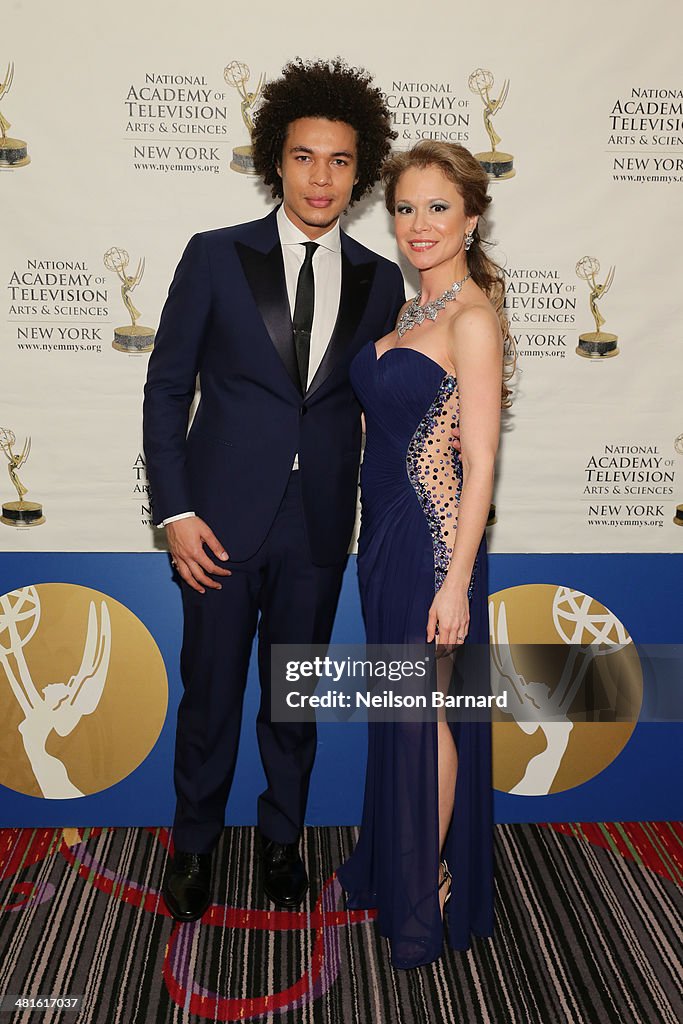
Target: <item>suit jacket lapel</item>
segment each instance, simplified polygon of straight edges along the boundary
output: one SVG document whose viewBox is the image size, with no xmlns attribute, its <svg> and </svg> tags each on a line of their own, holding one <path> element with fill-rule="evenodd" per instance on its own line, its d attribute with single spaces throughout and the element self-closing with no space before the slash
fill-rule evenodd
<svg viewBox="0 0 683 1024">
<path fill-rule="evenodd" d="M 256 248 L 241 242 L 235 242 L 235 248 L 251 291 L 273 345 L 278 354 L 293 385 L 300 395 L 301 390 L 286 283 L 283 258 L 274 212 L 259 223 L 261 233 Z M 333 332 L 321 362 L 306 392 L 307 398 L 324 383 L 340 360 L 355 334 L 366 307 L 376 270 L 376 262 L 353 263 L 345 250 L 348 243 L 347 237 L 342 231 L 341 286 L 339 309 Z"/>
<path fill-rule="evenodd" d="M 235 247 L 250 288 L 271 340 L 282 361 L 287 372 L 295 387 L 301 394 L 301 388 L 294 344 L 292 324 L 286 285 L 281 245 L 277 236 L 275 244 L 269 252 L 264 253 L 239 242 L 235 242 Z"/>
<path fill-rule="evenodd" d="M 376 268 L 376 262 L 352 264 L 342 247 L 341 259 L 342 263 L 341 288 L 339 308 L 334 329 L 329 343 L 319 366 L 306 392 L 306 398 L 319 388 L 335 367 L 353 338 L 366 307 Z"/>
</svg>

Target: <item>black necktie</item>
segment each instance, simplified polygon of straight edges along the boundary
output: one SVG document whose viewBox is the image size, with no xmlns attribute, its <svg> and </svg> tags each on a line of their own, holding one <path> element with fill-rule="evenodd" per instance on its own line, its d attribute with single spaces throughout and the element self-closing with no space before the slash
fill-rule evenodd
<svg viewBox="0 0 683 1024">
<path fill-rule="evenodd" d="M 314 310 L 314 278 L 312 262 L 314 253 L 318 247 L 318 243 L 310 242 L 302 243 L 307 251 L 298 276 L 293 323 L 294 341 L 302 391 L 304 395 L 307 389 L 309 360 L 310 354 L 310 342 Z"/>
</svg>

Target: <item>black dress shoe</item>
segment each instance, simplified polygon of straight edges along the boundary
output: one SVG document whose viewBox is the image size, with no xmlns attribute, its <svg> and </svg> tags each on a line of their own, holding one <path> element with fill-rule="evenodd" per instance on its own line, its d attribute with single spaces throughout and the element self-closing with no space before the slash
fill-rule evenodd
<svg viewBox="0 0 683 1024">
<path fill-rule="evenodd" d="M 211 854 L 203 854 L 189 853 L 176 850 L 173 861 L 167 872 L 162 891 L 163 898 L 173 918 L 180 922 L 190 922 L 200 919 L 210 904 L 210 876 Z"/>
<path fill-rule="evenodd" d="M 298 849 L 298 843 L 282 844 L 262 837 L 262 857 L 264 872 L 264 890 L 267 896 L 276 906 L 287 909 L 298 906 L 302 901 L 308 889 L 308 877 Z"/>
</svg>

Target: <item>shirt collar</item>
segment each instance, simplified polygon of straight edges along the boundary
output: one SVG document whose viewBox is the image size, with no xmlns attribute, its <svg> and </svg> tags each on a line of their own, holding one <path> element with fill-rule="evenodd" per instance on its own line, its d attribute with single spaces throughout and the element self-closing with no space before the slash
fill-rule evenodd
<svg viewBox="0 0 683 1024">
<path fill-rule="evenodd" d="M 289 218 L 285 212 L 284 204 L 281 204 L 277 211 L 276 218 L 281 245 L 293 245 L 311 241 Z M 340 252 L 341 248 L 340 228 L 338 219 L 333 227 L 315 240 L 317 244 L 333 252 Z"/>
</svg>

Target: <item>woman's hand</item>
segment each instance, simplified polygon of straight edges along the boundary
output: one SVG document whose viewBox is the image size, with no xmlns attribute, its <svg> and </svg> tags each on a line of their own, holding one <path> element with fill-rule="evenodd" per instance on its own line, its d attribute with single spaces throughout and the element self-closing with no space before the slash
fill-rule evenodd
<svg viewBox="0 0 683 1024">
<path fill-rule="evenodd" d="M 462 645 L 468 633 L 470 620 L 469 601 L 467 591 L 469 586 L 460 584 L 451 584 L 446 580 L 432 602 L 429 612 L 427 627 L 427 642 L 431 643 L 438 635 L 438 645 L 441 655 L 450 653 L 457 647 Z"/>
</svg>

